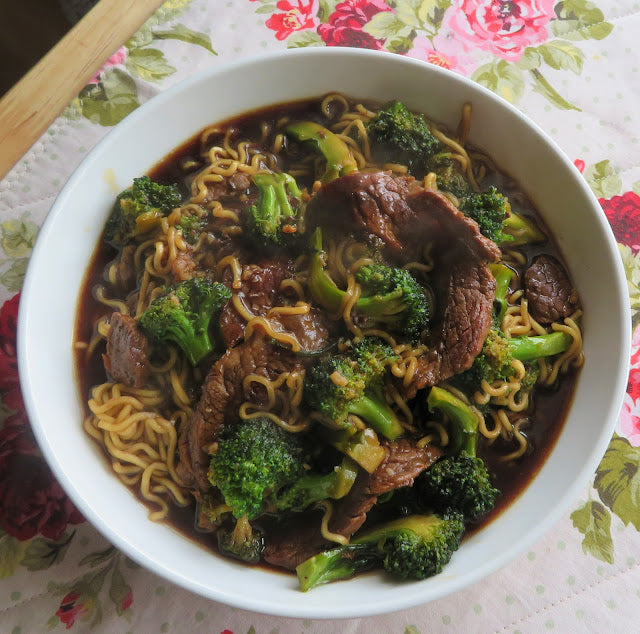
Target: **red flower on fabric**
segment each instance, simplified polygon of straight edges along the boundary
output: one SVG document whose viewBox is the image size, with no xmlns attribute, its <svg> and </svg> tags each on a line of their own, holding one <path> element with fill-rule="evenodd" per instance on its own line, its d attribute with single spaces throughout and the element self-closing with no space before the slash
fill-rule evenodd
<svg viewBox="0 0 640 634">
<path fill-rule="evenodd" d="M 630 361 L 630 370 L 626 393 L 618 422 L 618 430 L 620 434 L 628 439 L 629 443 L 633 446 L 640 446 L 640 327 L 637 327 L 634 332 L 632 343 L 632 353 Z"/>
<path fill-rule="evenodd" d="M 55 614 L 59 618 L 61 623 L 65 624 L 66 629 L 70 629 L 75 623 L 76 619 L 88 611 L 83 602 L 77 602 L 81 597 L 80 593 L 76 591 L 71 591 L 63 598 L 59 607 Z"/>
<path fill-rule="evenodd" d="M 392 11 L 383 0 L 346 0 L 337 4 L 334 12 L 330 15 L 327 23 L 319 26 L 317 31 L 327 46 L 338 46 L 377 49 L 382 49 L 383 39 L 376 39 L 361 28 L 370 21 L 374 15 L 384 11 Z"/>
<path fill-rule="evenodd" d="M 615 196 L 609 199 L 598 199 L 611 226 L 616 239 L 621 243 L 631 248 L 634 254 L 640 252 L 640 197 L 634 191 L 629 191 L 620 196 Z"/>
<path fill-rule="evenodd" d="M 573 161 L 575 166 L 581 174 L 582 172 L 583 174 L 586 165 L 583 159 L 577 159 Z"/>
<path fill-rule="evenodd" d="M 18 412 L 6 420 L 0 435 L 0 526 L 10 535 L 21 541 L 29 540 L 39 534 L 54 541 L 61 537 L 69 524 L 77 524 L 83 522 L 84 518 L 68 498 L 52 474 L 48 466 L 40 455 L 24 412 Z"/>
<path fill-rule="evenodd" d="M 12 410 L 23 410 L 24 407 L 19 385 L 16 345 L 16 331 L 20 293 L 12 298 L 6 301 L 0 310 L 0 391 L 2 395 L 2 400 L 5 406 Z"/>
<path fill-rule="evenodd" d="M 39 534 L 51 539 L 59 539 L 69 524 L 77 524 L 85 520 L 75 508 L 53 476 L 48 466 L 41 456 L 27 419 L 19 386 L 16 352 L 16 331 L 19 294 L 4 303 L 0 311 L 0 388 L 4 405 L 15 412 L 5 420 L 0 435 L 0 527 L 12 536 L 20 540 L 28 540 Z"/>
<path fill-rule="evenodd" d="M 121 606 L 122 611 L 126 610 L 132 605 L 133 601 L 133 594 L 132 590 L 129 590 L 127 594 L 125 596 L 122 601 Z"/>
<path fill-rule="evenodd" d="M 296 7 L 287 0 L 280 0 L 276 5 L 279 10 L 286 13 L 275 13 L 265 22 L 266 26 L 276 32 L 276 39 L 283 40 L 290 36 L 293 32 L 314 27 L 313 8 L 314 0 L 309 0 L 308 4 L 304 5 L 301 0 L 299 0 Z"/>
<path fill-rule="evenodd" d="M 449 19 L 450 26 L 460 37 L 476 46 L 508 61 L 517 61 L 522 55 L 526 47 L 542 43 L 548 39 L 547 25 L 554 16 L 553 8 L 556 0 L 456 0 L 445 14 L 445 19 Z"/>
</svg>

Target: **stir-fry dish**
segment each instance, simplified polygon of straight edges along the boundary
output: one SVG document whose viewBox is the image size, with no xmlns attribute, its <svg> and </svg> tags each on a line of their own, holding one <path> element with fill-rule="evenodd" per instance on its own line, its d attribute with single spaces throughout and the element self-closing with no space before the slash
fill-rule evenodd
<svg viewBox="0 0 640 634">
<path fill-rule="evenodd" d="M 490 519 L 533 477 L 560 430 L 583 358 L 580 301 L 554 242 L 520 187 L 497 169 L 492 159 L 466 142 L 472 122 L 471 105 L 464 106 L 457 131 L 448 131 L 398 102 L 378 104 L 332 95 L 260 110 L 206 129 L 118 195 L 86 279 L 76 325 L 77 361 L 88 412 L 83 427 L 104 449 L 117 476 L 148 505 L 152 521 L 189 517 L 197 537 L 227 557 L 296 571 L 302 591 L 377 568 L 403 578 L 422 579 L 441 572 L 467 532 Z"/>
</svg>

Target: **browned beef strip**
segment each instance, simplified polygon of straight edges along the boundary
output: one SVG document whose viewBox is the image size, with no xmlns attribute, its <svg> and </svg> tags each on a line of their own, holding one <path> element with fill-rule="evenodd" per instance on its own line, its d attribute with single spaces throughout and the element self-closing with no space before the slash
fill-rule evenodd
<svg viewBox="0 0 640 634">
<path fill-rule="evenodd" d="M 265 316 L 271 307 L 291 303 L 279 289 L 283 280 L 293 277 L 294 262 L 285 258 L 276 258 L 243 267 L 241 289 L 235 291 L 249 311 L 256 316 Z M 325 346 L 328 338 L 326 319 L 322 311 L 313 308 L 309 313 L 298 315 L 272 315 L 268 318 L 275 330 L 293 335 L 298 341 L 303 351 L 317 350 Z M 246 321 L 236 310 L 232 302 L 228 302 L 222 311 L 219 323 L 226 346 L 232 347 L 238 344 L 244 337 Z M 231 276 L 225 273 L 225 283 L 231 287 Z"/>
<path fill-rule="evenodd" d="M 178 283 L 190 279 L 194 277 L 196 272 L 197 266 L 193 258 L 193 250 L 190 245 L 186 250 L 177 252 L 176 256 L 171 265 L 171 269 L 173 277 L 174 283 Z"/>
<path fill-rule="evenodd" d="M 130 387 L 141 388 L 148 373 L 147 339 L 138 328 L 136 320 L 130 316 L 115 312 L 110 316 L 110 326 L 107 341 L 106 353 L 103 357 L 105 369 L 113 379 Z"/>
<path fill-rule="evenodd" d="M 365 522 L 367 514 L 375 504 L 379 495 L 403 487 L 412 485 L 416 477 L 441 457 L 442 453 L 438 448 L 429 446 L 422 448 L 416 446 L 415 442 L 406 438 L 386 443 L 387 454 L 385 459 L 372 475 L 361 469 L 352 488 L 346 496 L 334 504 L 334 511 L 329 524 L 330 531 L 349 537 L 354 534 Z M 329 546 L 319 531 L 320 518 L 317 514 L 311 513 L 266 540 L 263 558 L 270 564 L 292 570 L 303 561 Z"/>
<path fill-rule="evenodd" d="M 500 256 L 499 247 L 480 233 L 477 223 L 460 212 L 447 197 L 438 192 L 425 189 L 411 178 L 394 176 L 386 172 L 354 172 L 324 185 L 312 199 L 307 208 L 305 219 L 308 227 L 334 224 L 336 215 L 353 227 L 378 237 L 390 248 L 391 252 L 407 261 L 421 255 L 424 247 L 428 242 L 432 242 L 442 249 L 461 248 L 482 260 L 497 260 Z"/>
<path fill-rule="evenodd" d="M 535 320 L 543 324 L 549 324 L 569 316 L 579 307 L 578 295 L 571 282 L 562 264 L 552 256 L 546 255 L 537 256 L 524 275 L 525 295 L 528 301 L 528 308 L 530 313 Z"/>
<path fill-rule="evenodd" d="M 136 287 L 137 275 L 134 260 L 135 253 L 137 249 L 137 245 L 126 245 L 120 252 L 115 262 L 115 269 L 114 284 L 121 293 L 127 293 Z"/>
<path fill-rule="evenodd" d="M 238 408 L 244 400 L 260 403 L 264 395 L 258 392 L 256 386 L 251 386 L 248 391 L 243 388 L 243 379 L 251 373 L 273 380 L 282 372 L 297 369 L 301 366 L 293 354 L 282 347 L 274 345 L 259 336 L 252 336 L 250 340 L 228 350 L 212 367 L 203 384 L 201 397 L 193 416 L 179 431 L 179 459 L 177 470 L 185 485 L 207 492 L 210 487 L 207 477 L 209 462 L 208 448 L 216 441 L 218 432 L 223 424 L 234 424 L 238 419 Z"/>
<path fill-rule="evenodd" d="M 481 350 L 492 323 L 492 309 L 496 286 L 495 279 L 487 265 L 478 263 L 467 259 L 461 259 L 456 262 L 437 270 L 435 289 L 436 296 L 446 298 L 446 304 L 438 307 L 437 318 L 428 342 L 429 350 L 418 358 L 418 365 L 412 382 L 406 389 L 407 397 L 413 397 L 419 389 L 437 384 L 469 368 Z"/>
<path fill-rule="evenodd" d="M 251 183 L 250 175 L 244 172 L 238 171 L 228 177 L 224 177 L 219 181 L 207 183 L 207 194 L 201 204 L 204 204 L 231 196 L 236 196 L 250 187 Z"/>
<path fill-rule="evenodd" d="M 366 519 L 366 515 L 376 502 L 378 496 L 401 487 L 412 486 L 414 479 L 442 456 L 441 449 L 432 446 L 418 447 L 413 440 L 401 439 L 386 443 L 387 457 L 371 475 L 361 470 L 350 492 L 335 504 L 334 513 L 329 524 L 329 529 L 333 532 L 347 536 L 353 535 L 362 525 Z"/>
</svg>

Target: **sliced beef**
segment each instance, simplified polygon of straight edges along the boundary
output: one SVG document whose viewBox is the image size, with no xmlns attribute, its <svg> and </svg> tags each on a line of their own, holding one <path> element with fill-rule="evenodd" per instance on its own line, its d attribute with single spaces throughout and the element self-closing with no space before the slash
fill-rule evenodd
<svg viewBox="0 0 640 634">
<path fill-rule="evenodd" d="M 543 324 L 549 324 L 569 316 L 580 306 L 577 292 L 574 288 L 562 264 L 552 256 L 542 255 L 536 258 L 526 272 L 524 277 L 525 295 L 528 301 L 528 308 L 530 313 L 535 320 Z"/>
<path fill-rule="evenodd" d="M 413 397 L 419 389 L 437 384 L 469 368 L 481 350 L 492 323 L 492 309 L 496 286 L 495 279 L 487 265 L 465 259 L 461 259 L 437 270 L 434 283 L 436 296 L 446 298 L 446 304 L 438 306 L 436 319 L 428 342 L 429 350 L 418 359 L 418 364 L 413 380 L 406 390 L 407 397 Z"/>
<path fill-rule="evenodd" d="M 423 471 L 430 467 L 443 453 L 436 447 L 417 447 L 414 441 L 407 439 L 386 443 L 387 454 L 385 459 L 372 475 L 361 469 L 352 488 L 346 496 L 334 504 L 334 511 L 329 524 L 330 531 L 349 537 L 354 534 L 362 525 L 366 519 L 367 514 L 375 504 L 379 495 L 403 487 L 412 485 L 415 478 Z M 319 530 L 320 516 L 316 513 L 309 513 L 295 521 L 266 540 L 263 558 L 272 565 L 292 570 L 302 562 L 330 545 L 323 538 Z"/>
<path fill-rule="evenodd" d="M 264 315 L 273 306 L 278 294 L 282 280 L 293 275 L 293 262 L 285 258 L 277 258 L 272 260 L 244 266 L 242 270 L 241 281 L 241 288 L 235 291 L 249 312 L 255 315 Z M 233 302 L 229 302 L 224 308 L 220 317 L 220 326 L 226 346 L 230 348 L 243 339 L 246 321 L 235 309 Z M 224 273 L 223 282 L 232 289 L 232 275 L 228 268 Z"/>
<path fill-rule="evenodd" d="M 193 258 L 193 250 L 190 245 L 185 251 L 178 251 L 174 260 L 171 265 L 171 269 L 173 277 L 174 283 L 178 283 L 190 279 L 194 277 L 196 272 L 197 266 Z"/>
<path fill-rule="evenodd" d="M 425 189 L 411 178 L 394 176 L 386 172 L 354 172 L 324 185 L 309 203 L 305 217 L 307 225 L 312 228 L 319 224 L 330 225 L 337 214 L 347 223 L 351 221 L 353 228 L 377 237 L 387 245 L 392 253 L 406 261 L 421 255 L 423 247 L 429 242 L 433 242 L 442 249 L 461 248 L 482 260 L 497 260 L 500 256 L 499 247 L 480 233 L 477 223 L 463 214 L 441 193 Z"/>
<path fill-rule="evenodd" d="M 255 385 L 247 389 L 243 387 L 244 378 L 251 373 L 273 380 L 282 372 L 292 371 L 301 367 L 294 355 L 283 347 L 274 345 L 259 336 L 252 336 L 250 340 L 228 350 L 212 367 L 203 384 L 201 397 L 193 416 L 179 431 L 179 462 L 177 468 L 179 474 L 185 485 L 196 488 L 205 493 L 210 487 L 207 477 L 209 462 L 208 450 L 216 440 L 219 429 L 225 424 L 234 424 L 238 419 L 238 408 L 243 401 L 248 400 L 259 404 L 266 396 L 260 393 Z"/>
<path fill-rule="evenodd" d="M 135 254 L 137 249 L 136 245 L 126 245 L 119 253 L 115 261 L 115 267 L 113 283 L 116 288 L 122 293 L 127 293 L 136 287 L 137 277 L 134 260 Z"/>
<path fill-rule="evenodd" d="M 200 201 L 203 204 L 223 199 L 227 197 L 237 196 L 237 194 L 248 190 L 251 184 L 251 176 L 245 172 L 237 171 L 228 177 L 223 177 L 221 181 L 207 182 L 207 192 L 204 200 Z"/>
<path fill-rule="evenodd" d="M 139 388 L 143 387 L 145 379 L 148 373 L 147 339 L 138 328 L 136 320 L 130 316 L 115 312 L 110 316 L 110 326 L 107 341 L 106 353 L 103 357 L 105 369 L 114 380 L 130 387 Z"/>
<path fill-rule="evenodd" d="M 406 439 L 386 443 L 387 456 L 372 475 L 361 470 L 350 492 L 335 504 L 334 513 L 329 524 L 329 529 L 333 532 L 347 536 L 353 535 L 363 524 L 369 511 L 375 504 L 378 496 L 396 489 L 412 485 L 415 478 L 434 463 L 442 454 L 440 449 L 432 446 L 418 447 L 413 440 Z"/>
<path fill-rule="evenodd" d="M 283 280 L 294 276 L 294 261 L 284 258 L 276 258 L 243 267 L 240 290 L 235 291 L 249 311 L 255 316 L 265 316 L 271 307 L 286 305 L 290 301 L 280 289 Z M 325 346 L 329 335 L 323 312 L 313 308 L 309 313 L 298 315 L 275 314 L 267 317 L 276 331 L 292 334 L 298 341 L 303 351 L 317 350 Z M 222 311 L 220 319 L 221 331 L 227 348 L 238 344 L 244 337 L 246 321 L 236 310 L 232 302 L 229 302 Z M 225 272 L 225 283 L 231 288 L 231 275 Z"/>
</svg>

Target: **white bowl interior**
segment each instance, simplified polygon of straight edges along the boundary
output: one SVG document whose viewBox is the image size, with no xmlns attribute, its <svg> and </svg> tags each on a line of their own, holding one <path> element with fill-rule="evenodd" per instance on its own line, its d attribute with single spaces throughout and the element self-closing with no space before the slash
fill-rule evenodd
<svg viewBox="0 0 640 634">
<path fill-rule="evenodd" d="M 515 557 L 561 517 L 595 469 L 611 435 L 626 386 L 630 331 L 626 284 L 614 238 L 595 199 L 572 164 L 545 135 L 508 104 L 472 82 L 434 66 L 390 54 L 350 49 L 304 49 L 248 60 L 201 74 L 162 94 L 133 113 L 96 147 L 64 188 L 45 222 L 30 262 L 22 296 L 19 320 L 19 352 L 20 374 L 30 420 L 43 451 L 59 481 L 89 521 L 120 549 L 153 571 L 204 596 L 246 609 L 295 617 L 352 617 L 393 611 L 446 595 L 482 578 Z M 580 377 L 571 411 L 556 445 L 538 475 L 518 499 L 491 524 L 466 541 L 442 574 L 422 582 L 400 584 L 375 574 L 338 584 L 328 585 L 305 594 L 298 591 L 295 577 L 242 566 L 203 549 L 166 525 L 149 522 L 146 508 L 114 476 L 97 446 L 81 429 L 82 410 L 75 375 L 71 342 L 79 288 L 114 198 L 114 177 L 118 192 L 206 125 L 266 105 L 324 94 L 336 90 L 357 98 L 397 99 L 435 119 L 455 128 L 464 101 L 473 103 L 471 141 L 482 148 L 517 180 L 534 201 L 559 244 L 583 301 L 586 363 Z"/>
</svg>

